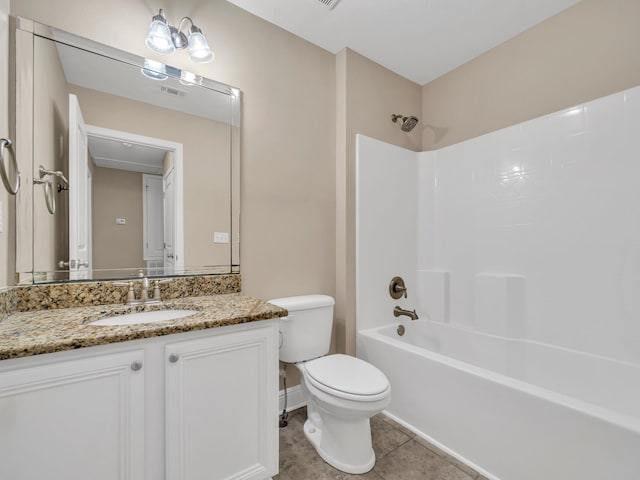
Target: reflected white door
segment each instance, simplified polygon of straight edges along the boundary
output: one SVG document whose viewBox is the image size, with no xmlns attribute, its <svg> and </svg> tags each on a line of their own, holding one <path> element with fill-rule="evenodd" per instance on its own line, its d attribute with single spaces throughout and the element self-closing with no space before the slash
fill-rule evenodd
<svg viewBox="0 0 640 480">
<path fill-rule="evenodd" d="M 164 236 L 164 261 L 165 273 L 173 273 L 176 261 L 175 242 L 175 181 L 174 168 L 171 168 L 163 177 L 163 194 Z"/>
<path fill-rule="evenodd" d="M 163 261 L 164 251 L 164 230 L 163 225 L 164 221 L 163 206 L 163 177 L 158 175 L 143 174 L 143 259 L 148 262 L 152 261 L 158 263 Z"/>
<path fill-rule="evenodd" d="M 69 98 L 69 236 L 69 267 L 71 279 L 79 279 L 90 278 L 91 262 L 91 217 L 90 172 L 88 168 L 88 137 L 82 113 L 76 96 L 70 93 Z"/>
</svg>

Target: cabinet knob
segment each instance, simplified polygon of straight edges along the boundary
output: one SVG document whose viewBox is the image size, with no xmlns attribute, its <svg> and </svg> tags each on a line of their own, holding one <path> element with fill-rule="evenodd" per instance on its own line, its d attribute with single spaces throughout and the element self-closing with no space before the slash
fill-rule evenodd
<svg viewBox="0 0 640 480">
<path fill-rule="evenodd" d="M 175 363 L 178 361 L 179 357 L 179 355 L 174 353 L 175 354 L 170 354 L 168 358 L 169 362 L 174 363 Z"/>
<path fill-rule="evenodd" d="M 142 362 L 140 361 L 135 361 L 131 363 L 131 370 L 136 371 L 138 371 L 142 369 Z"/>
</svg>

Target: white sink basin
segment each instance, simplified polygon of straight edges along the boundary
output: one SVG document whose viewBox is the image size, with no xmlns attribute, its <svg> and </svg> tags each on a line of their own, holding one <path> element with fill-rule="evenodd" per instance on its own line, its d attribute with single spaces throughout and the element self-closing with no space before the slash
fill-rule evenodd
<svg viewBox="0 0 640 480">
<path fill-rule="evenodd" d="M 88 325 L 114 326 L 117 325 L 129 325 L 149 323 L 171 320 L 187 317 L 194 314 L 199 313 L 197 310 L 182 310 L 175 309 L 171 310 L 163 310 L 139 312 L 121 315 L 116 315 L 91 322 Z"/>
</svg>

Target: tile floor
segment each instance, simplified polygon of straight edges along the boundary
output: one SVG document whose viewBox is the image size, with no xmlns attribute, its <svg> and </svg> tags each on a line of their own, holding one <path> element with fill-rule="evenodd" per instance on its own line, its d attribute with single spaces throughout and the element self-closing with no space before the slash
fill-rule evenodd
<svg viewBox="0 0 640 480">
<path fill-rule="evenodd" d="M 349 479 L 372 480 L 486 480 L 486 478 L 380 413 L 371 419 L 372 440 L 376 458 L 376 464 L 373 470 L 363 475 L 352 475 L 341 472 L 326 464 L 317 454 L 305 437 L 303 431 L 303 425 L 306 418 L 306 409 L 302 408 L 289 413 L 289 425 L 285 428 L 280 429 L 280 473 L 273 480 L 342 480 Z"/>
</svg>

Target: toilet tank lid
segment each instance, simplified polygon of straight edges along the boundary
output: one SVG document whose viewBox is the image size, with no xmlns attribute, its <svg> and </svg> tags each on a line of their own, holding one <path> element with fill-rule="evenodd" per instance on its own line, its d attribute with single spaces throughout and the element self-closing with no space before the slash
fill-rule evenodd
<svg viewBox="0 0 640 480">
<path fill-rule="evenodd" d="M 296 311 L 322 307 L 333 306 L 335 303 L 334 299 L 330 296 L 317 294 L 309 295 L 285 297 L 273 299 L 268 301 L 270 303 L 290 311 Z"/>
</svg>

